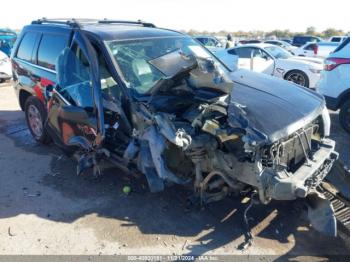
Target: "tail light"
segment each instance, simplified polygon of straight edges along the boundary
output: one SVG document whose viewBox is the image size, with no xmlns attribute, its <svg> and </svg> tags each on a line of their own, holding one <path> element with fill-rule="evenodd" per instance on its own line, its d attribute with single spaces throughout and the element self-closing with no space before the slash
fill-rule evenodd
<svg viewBox="0 0 350 262">
<path fill-rule="evenodd" d="M 338 66 L 344 64 L 350 64 L 350 58 L 327 58 L 325 61 L 324 66 L 324 70 L 327 71 L 331 71 Z"/>
<path fill-rule="evenodd" d="M 318 46 L 319 45 L 315 44 L 313 50 L 314 51 L 314 55 L 317 55 L 318 51 Z"/>
</svg>

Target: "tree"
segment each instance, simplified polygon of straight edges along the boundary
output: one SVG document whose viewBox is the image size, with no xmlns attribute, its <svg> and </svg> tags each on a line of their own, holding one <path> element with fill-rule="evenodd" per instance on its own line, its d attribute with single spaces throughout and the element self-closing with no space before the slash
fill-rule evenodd
<svg viewBox="0 0 350 262">
<path fill-rule="evenodd" d="M 322 36 L 325 38 L 328 38 L 335 35 L 345 35 L 345 34 L 342 30 L 338 30 L 333 28 L 330 28 L 326 29 L 326 30 L 322 32 Z"/>
<path fill-rule="evenodd" d="M 316 28 L 312 26 L 308 27 L 306 30 L 306 34 L 309 35 L 316 35 Z"/>
</svg>

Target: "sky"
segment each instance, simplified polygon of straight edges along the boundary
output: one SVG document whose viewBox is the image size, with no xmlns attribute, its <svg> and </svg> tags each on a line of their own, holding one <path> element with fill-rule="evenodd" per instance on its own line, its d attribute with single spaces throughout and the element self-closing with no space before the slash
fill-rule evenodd
<svg viewBox="0 0 350 262">
<path fill-rule="evenodd" d="M 145 21 L 154 23 L 156 26 L 178 30 L 187 30 L 191 29 L 213 31 L 225 30 L 230 31 L 244 31 L 257 30 L 268 31 L 277 29 L 294 31 L 305 31 L 308 26 L 314 26 L 318 32 L 330 28 L 342 29 L 346 32 L 350 31 L 349 14 L 350 1 L 346 0 L 243 0 L 96 0 L 92 1 L 84 0 L 29 0 L 19 1 L 3 0 L 0 5 L 0 27 L 9 27 L 15 29 L 20 29 L 35 19 L 44 17 L 51 18 L 63 17 L 86 18 L 104 18 L 128 20 L 136 20 L 141 19 Z"/>
</svg>

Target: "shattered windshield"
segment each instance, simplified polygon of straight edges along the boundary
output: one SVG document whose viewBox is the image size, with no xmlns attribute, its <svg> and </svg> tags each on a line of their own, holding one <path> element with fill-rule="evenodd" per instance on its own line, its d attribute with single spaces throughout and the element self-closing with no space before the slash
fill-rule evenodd
<svg viewBox="0 0 350 262">
<path fill-rule="evenodd" d="M 197 82 L 199 75 L 198 69 L 202 74 L 211 75 L 211 81 L 207 81 L 205 85 L 210 87 L 215 85 L 219 86 L 225 82 L 230 82 L 229 77 L 226 76 L 228 70 L 214 57 L 194 40 L 189 37 L 182 36 L 178 37 L 168 37 L 156 38 L 138 39 L 122 41 L 111 41 L 106 43 L 120 69 L 127 86 L 133 89 L 140 94 L 146 94 L 158 83 L 162 80 L 171 78 L 186 71 L 191 71 L 192 83 Z M 205 77 L 201 76 L 202 80 Z"/>
<path fill-rule="evenodd" d="M 287 59 L 291 57 L 292 56 L 289 52 L 282 48 L 277 46 L 269 46 L 264 48 L 268 51 L 271 55 L 277 59 Z"/>
</svg>

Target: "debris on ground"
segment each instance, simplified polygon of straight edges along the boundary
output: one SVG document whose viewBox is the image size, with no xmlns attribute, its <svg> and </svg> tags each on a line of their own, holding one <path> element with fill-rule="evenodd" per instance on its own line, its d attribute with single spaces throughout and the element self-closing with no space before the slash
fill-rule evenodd
<svg viewBox="0 0 350 262">
<path fill-rule="evenodd" d="M 131 187 L 129 186 L 124 186 L 123 189 L 123 193 L 127 195 L 131 193 Z"/>
<path fill-rule="evenodd" d="M 11 227 L 8 227 L 8 235 L 12 237 L 17 235 L 14 235 L 16 234 L 11 233 Z"/>
<path fill-rule="evenodd" d="M 182 247 L 182 251 L 183 250 L 186 248 L 188 240 L 186 238 L 186 240 L 183 245 Z"/>
</svg>

